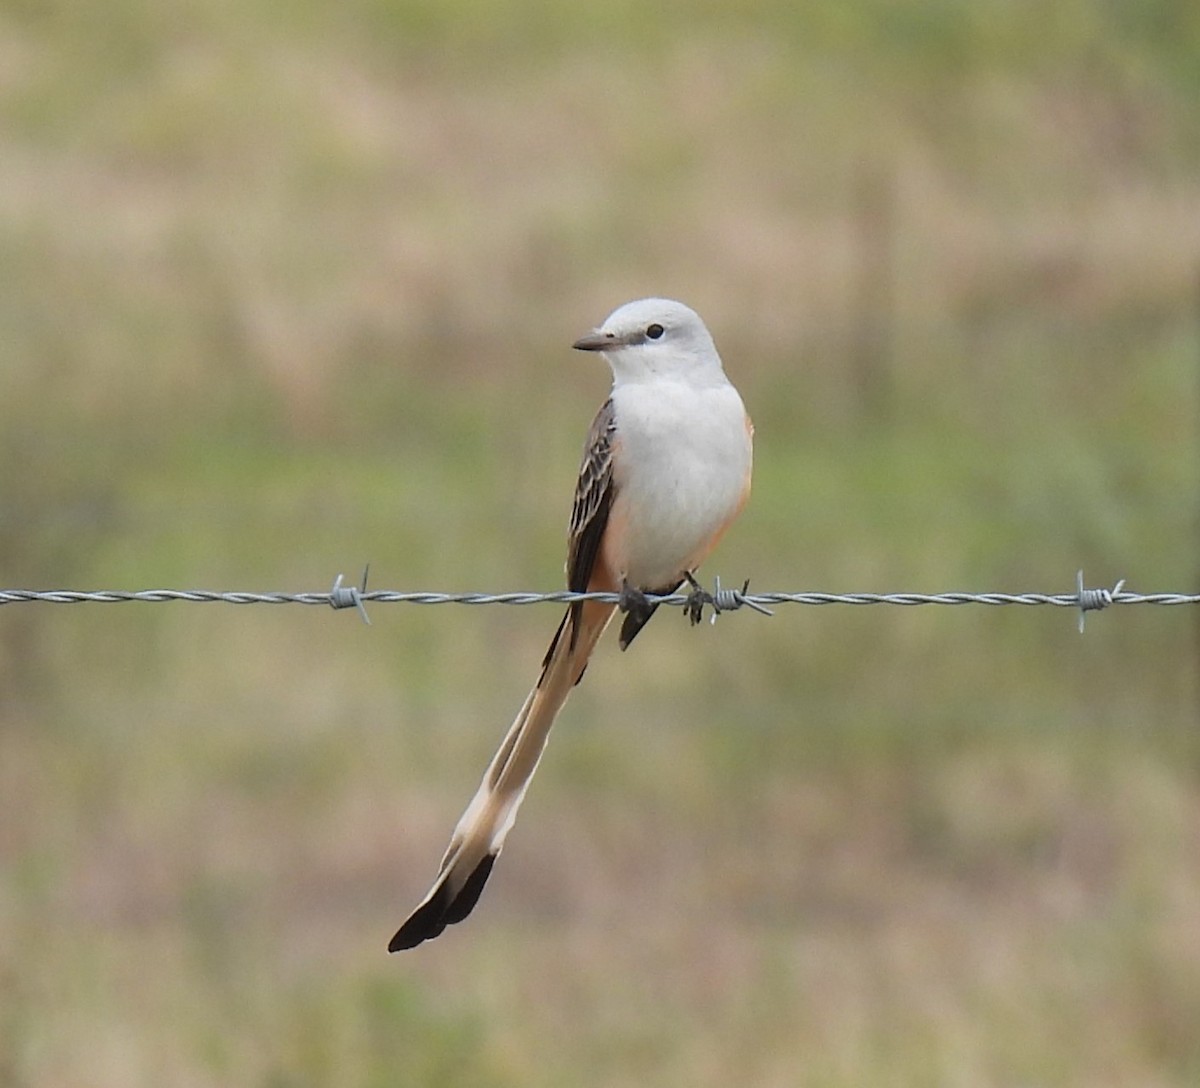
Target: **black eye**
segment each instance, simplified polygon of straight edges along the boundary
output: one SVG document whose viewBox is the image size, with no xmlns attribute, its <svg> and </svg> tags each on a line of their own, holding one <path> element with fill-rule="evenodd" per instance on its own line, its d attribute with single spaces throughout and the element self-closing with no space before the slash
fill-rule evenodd
<svg viewBox="0 0 1200 1088">
<path fill-rule="evenodd" d="M 656 323 L 652 323 L 646 329 L 646 335 L 648 339 L 656 340 L 662 337 L 665 331 L 663 325 Z"/>
</svg>

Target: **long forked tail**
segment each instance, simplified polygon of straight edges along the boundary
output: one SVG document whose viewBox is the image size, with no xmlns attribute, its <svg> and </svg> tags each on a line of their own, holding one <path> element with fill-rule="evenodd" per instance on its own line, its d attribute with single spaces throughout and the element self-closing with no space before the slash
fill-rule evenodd
<svg viewBox="0 0 1200 1088">
<path fill-rule="evenodd" d="M 462 921 L 475 906 L 512 825 L 556 717 L 586 667 L 590 654 L 614 612 L 611 605 L 588 602 L 567 610 L 544 660 L 542 671 L 486 771 L 478 789 L 456 827 L 432 888 L 388 943 L 390 952 L 408 949 L 437 936 L 449 925 Z"/>
</svg>

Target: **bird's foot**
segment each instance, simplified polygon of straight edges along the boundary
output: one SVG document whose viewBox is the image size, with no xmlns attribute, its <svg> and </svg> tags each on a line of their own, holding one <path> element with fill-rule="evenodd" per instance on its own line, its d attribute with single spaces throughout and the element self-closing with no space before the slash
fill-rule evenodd
<svg viewBox="0 0 1200 1088">
<path fill-rule="evenodd" d="M 683 606 L 683 612 L 693 626 L 701 622 L 705 605 L 716 607 L 713 596 L 700 585 L 693 576 L 691 572 L 685 572 L 685 578 L 691 588 Z"/>
<path fill-rule="evenodd" d="M 621 612 L 633 617 L 638 627 L 647 622 L 655 609 L 643 591 L 623 581 L 618 602 L 618 607 Z"/>
</svg>

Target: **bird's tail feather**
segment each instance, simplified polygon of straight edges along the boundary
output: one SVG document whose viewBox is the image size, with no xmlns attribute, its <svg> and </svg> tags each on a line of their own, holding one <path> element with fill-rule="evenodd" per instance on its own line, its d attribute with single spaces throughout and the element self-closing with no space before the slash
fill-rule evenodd
<svg viewBox="0 0 1200 1088">
<path fill-rule="evenodd" d="M 484 774 L 481 784 L 455 829 L 432 889 L 390 940 L 389 952 L 411 948 L 440 934 L 446 926 L 463 920 L 475 906 L 517 813 L 529 783 L 535 771 L 556 716 L 585 669 L 592 650 L 613 615 L 613 606 L 590 601 L 567 611 L 546 654 L 541 674 Z"/>
</svg>

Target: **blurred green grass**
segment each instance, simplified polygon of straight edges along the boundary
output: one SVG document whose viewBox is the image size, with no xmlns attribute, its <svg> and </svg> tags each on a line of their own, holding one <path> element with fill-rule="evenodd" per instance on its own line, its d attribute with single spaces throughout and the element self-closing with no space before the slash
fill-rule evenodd
<svg viewBox="0 0 1200 1088">
<path fill-rule="evenodd" d="M 1200 124 L 1194 109 L 1200 24 L 1193 5 L 902 3 L 700 5 L 404 3 L 194 5 L 186 12 L 128 0 L 110 6 L 9 4 L 0 16 L 0 584 L 22 586 L 318 588 L 370 561 L 375 586 L 464 590 L 557 587 L 579 443 L 607 377 L 566 345 L 622 300 L 654 292 L 685 298 L 705 315 L 758 425 L 755 497 L 707 572 L 767 589 L 1068 591 L 1081 565 L 1090 583 L 1187 590 L 1196 576 Z M 726 1084 L 1193 1084 L 1200 1073 L 1200 792 L 1195 621 L 1187 610 L 1121 609 L 1091 618 L 1083 639 L 1065 610 L 786 609 L 692 630 L 664 615 L 626 656 L 606 646 L 566 713 L 479 915 L 414 956 L 386 958 L 384 941 L 424 885 L 557 620 L 552 609 L 373 608 L 371 628 L 319 609 L 34 605 L 0 608 L 0 1079 L 18 1085 Z"/>
</svg>

